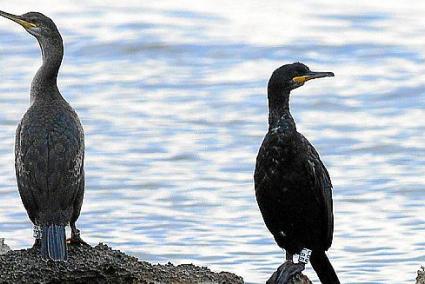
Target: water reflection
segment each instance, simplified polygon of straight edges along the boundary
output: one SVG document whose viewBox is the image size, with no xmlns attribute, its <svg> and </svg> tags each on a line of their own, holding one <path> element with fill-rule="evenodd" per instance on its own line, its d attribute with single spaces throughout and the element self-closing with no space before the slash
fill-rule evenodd
<svg viewBox="0 0 425 284">
<path fill-rule="evenodd" d="M 336 219 L 335 241 L 329 254 L 343 283 L 413 282 L 416 269 L 425 262 L 424 247 L 425 218 L 423 214 L 425 165 L 423 135 L 424 97 L 423 6 L 407 7 L 394 0 L 377 5 L 366 0 L 355 4 L 324 1 L 303 1 L 304 5 L 272 1 L 267 7 L 256 1 L 224 3 L 220 1 L 176 3 L 170 1 L 139 4 L 136 0 L 125 5 L 112 1 L 94 1 L 79 5 L 67 0 L 60 7 L 46 0 L 37 4 L 37 8 L 55 19 L 65 39 L 66 52 L 59 83 L 63 94 L 78 111 L 85 127 L 87 148 L 87 192 L 80 223 L 85 239 L 92 243 L 103 241 L 150 261 L 183 263 L 189 262 L 238 273 L 251 283 L 262 283 L 282 261 L 283 256 L 264 226 L 254 198 L 252 175 L 256 153 L 266 129 L 267 107 L 265 89 L 270 72 L 282 63 L 300 60 L 318 70 L 332 70 L 336 75 L 335 79 L 316 82 L 295 92 L 292 98 L 292 109 L 300 130 L 315 144 L 333 178 Z M 0 123 L 2 130 L 0 134 L 0 232 L 14 248 L 29 246 L 32 242 L 30 226 L 16 190 L 13 166 L 13 148 L 15 127 L 28 104 L 29 83 L 41 60 L 36 42 L 20 28 L 1 20 L 0 25 Z M 2 1 L 2 9 L 18 13 L 35 9 L 29 1 L 17 4 Z"/>
</svg>

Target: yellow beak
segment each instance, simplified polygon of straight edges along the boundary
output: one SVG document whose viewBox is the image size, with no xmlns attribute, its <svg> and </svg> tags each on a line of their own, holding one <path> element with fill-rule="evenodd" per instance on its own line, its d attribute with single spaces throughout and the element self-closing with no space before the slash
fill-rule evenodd
<svg viewBox="0 0 425 284">
<path fill-rule="evenodd" d="M 22 17 L 20 16 L 15 15 L 4 12 L 0 10 L 0 16 L 2 16 L 15 22 L 19 24 L 25 28 L 26 29 L 28 29 L 36 27 L 36 25 L 32 23 L 22 19 Z"/>
<path fill-rule="evenodd" d="M 305 75 L 295 77 L 291 80 L 298 84 L 301 85 L 305 83 L 307 81 L 314 79 L 328 77 L 334 77 L 334 73 L 330 72 L 311 72 Z"/>
</svg>

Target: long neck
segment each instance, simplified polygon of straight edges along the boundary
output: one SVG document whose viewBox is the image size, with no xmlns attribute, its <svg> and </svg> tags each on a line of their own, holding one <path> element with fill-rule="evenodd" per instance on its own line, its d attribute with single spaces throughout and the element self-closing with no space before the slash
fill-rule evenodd
<svg viewBox="0 0 425 284">
<path fill-rule="evenodd" d="M 272 86 L 269 86 L 268 90 L 269 112 L 269 129 L 277 127 L 279 123 L 285 121 L 289 128 L 288 130 L 296 130 L 294 121 L 290 113 L 289 106 L 289 92 L 286 92 Z"/>
<path fill-rule="evenodd" d="M 62 96 L 61 96 L 57 86 L 57 79 L 58 73 L 63 57 L 63 44 L 61 36 L 59 34 L 53 38 L 43 39 L 39 39 L 39 43 L 41 48 L 42 54 L 42 64 L 35 76 L 32 82 L 31 89 L 31 103 L 37 100 L 50 101 L 48 100 L 62 99 Z"/>
</svg>

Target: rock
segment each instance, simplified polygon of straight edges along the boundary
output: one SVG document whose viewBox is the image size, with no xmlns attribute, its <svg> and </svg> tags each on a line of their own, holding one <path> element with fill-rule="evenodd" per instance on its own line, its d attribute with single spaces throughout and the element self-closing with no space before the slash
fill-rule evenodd
<svg viewBox="0 0 425 284">
<path fill-rule="evenodd" d="M 67 263 L 41 260 L 39 250 L 34 248 L 10 251 L 6 254 L 0 256 L 0 275 L 1 283 L 135 283 L 153 284 L 158 283 L 211 283 L 224 284 L 243 283 L 243 279 L 235 274 L 224 272 L 217 273 L 211 272 L 208 268 L 187 264 L 176 266 L 170 263 L 163 265 L 153 265 L 113 249 L 104 244 L 100 244 L 94 247 L 84 246 L 68 246 L 68 259 Z"/>
<path fill-rule="evenodd" d="M 10 252 L 10 247 L 6 244 L 4 242 L 4 238 L 0 238 L 0 255 L 6 254 L 9 250 Z"/>
<path fill-rule="evenodd" d="M 418 276 L 417 276 L 416 280 L 416 284 L 425 284 L 425 268 L 423 265 L 420 270 L 417 271 Z"/>
<path fill-rule="evenodd" d="M 277 280 L 271 278 L 265 283 L 268 284 L 312 284 L 312 283 L 309 278 L 305 275 L 301 273 L 294 275 L 287 283 L 279 283 L 278 281 L 272 282 L 273 280 Z"/>
<path fill-rule="evenodd" d="M 313 284 L 312 283 L 307 276 L 306 276 L 300 272 L 303 268 L 299 269 L 299 267 L 293 266 L 295 265 L 291 262 L 287 261 L 280 266 L 278 268 L 267 281 L 266 284 L 309 284 Z M 287 274 L 288 276 L 290 275 L 294 275 L 285 283 L 283 283 L 282 279 L 279 279 L 279 277 L 282 273 L 282 272 Z"/>
</svg>

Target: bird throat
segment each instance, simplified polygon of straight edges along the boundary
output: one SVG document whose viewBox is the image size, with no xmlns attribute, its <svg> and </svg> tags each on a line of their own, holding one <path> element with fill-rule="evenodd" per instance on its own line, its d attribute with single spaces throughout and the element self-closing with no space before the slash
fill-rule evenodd
<svg viewBox="0 0 425 284">
<path fill-rule="evenodd" d="M 59 38 L 55 39 L 39 39 L 39 42 L 42 54 L 42 64 L 35 75 L 31 85 L 31 104 L 37 100 L 42 100 L 44 101 L 57 99 L 62 98 L 59 92 L 57 85 L 57 80 L 58 72 L 62 62 L 63 56 L 63 44 L 62 40 L 59 35 Z"/>
<path fill-rule="evenodd" d="M 269 102 L 269 128 L 272 128 L 276 127 L 280 119 L 286 117 L 293 119 L 292 118 L 291 114 L 290 116 L 289 103 L 289 92 L 287 93 L 283 93 L 281 92 L 277 93 L 273 93 L 274 90 L 269 90 L 269 94 L 268 98 Z"/>
</svg>

